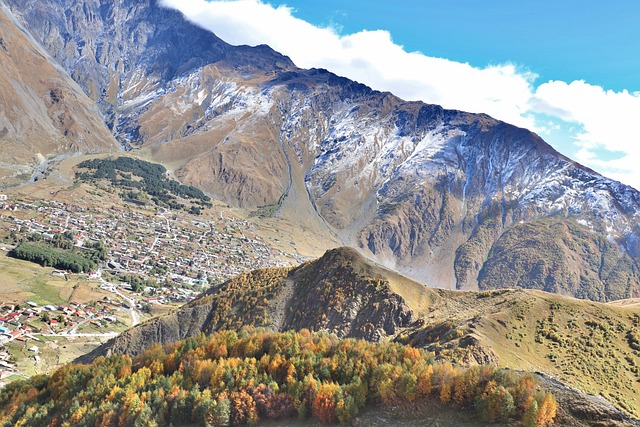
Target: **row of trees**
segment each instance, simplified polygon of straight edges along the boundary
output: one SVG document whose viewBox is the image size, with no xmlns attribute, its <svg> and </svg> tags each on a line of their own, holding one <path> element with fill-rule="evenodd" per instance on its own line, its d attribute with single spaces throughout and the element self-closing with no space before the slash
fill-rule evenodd
<svg viewBox="0 0 640 427">
<path fill-rule="evenodd" d="M 22 242 L 9 252 L 9 256 L 19 259 L 33 262 L 45 267 L 53 267 L 57 269 L 70 271 L 74 273 L 90 272 L 96 269 L 97 265 L 93 260 L 85 256 L 81 253 L 63 249 L 59 249 L 43 243 Z"/>
<path fill-rule="evenodd" d="M 209 336 L 201 335 L 167 347 L 154 346 L 133 361 L 127 356 L 117 355 L 97 359 L 92 365 L 67 365 L 50 376 L 42 375 L 11 383 L 0 394 L 0 424 L 15 426 L 148 426 L 187 425 L 226 426 L 251 424 L 263 419 L 312 416 L 326 424 L 349 423 L 367 403 L 404 407 L 430 400 L 461 408 L 473 408 L 488 422 L 510 422 L 518 417 L 528 426 L 548 426 L 555 416 L 556 404 L 552 395 L 539 392 L 535 378 L 530 375 L 523 376 L 486 366 L 463 369 L 447 364 L 434 364 L 422 350 L 393 343 L 375 344 L 353 339 L 339 340 L 333 335 L 307 332 L 269 333 L 243 330 L 239 333 L 219 332 Z"/>
</svg>

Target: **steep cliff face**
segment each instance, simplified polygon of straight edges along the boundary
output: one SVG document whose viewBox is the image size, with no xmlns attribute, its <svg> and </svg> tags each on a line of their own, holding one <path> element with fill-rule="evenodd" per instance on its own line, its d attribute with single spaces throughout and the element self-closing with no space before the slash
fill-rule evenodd
<svg viewBox="0 0 640 427">
<path fill-rule="evenodd" d="M 47 54 L 37 46 L 29 36 L 21 31 L 6 9 L 0 3 L 0 185 L 17 183 L 16 175 L 30 175 L 35 167 L 45 160 L 59 156 L 117 149 L 117 143 L 103 123 L 99 113 L 75 82 L 60 68 L 52 64 Z"/>
<path fill-rule="evenodd" d="M 559 154 L 533 133 L 484 116 L 444 110 L 440 107 L 402 101 L 390 95 L 359 88 L 313 70 L 303 79 L 296 75 L 286 84 L 297 103 L 293 102 L 283 126 L 286 144 L 295 148 L 300 165 L 306 165 L 305 186 L 316 210 L 343 239 L 387 266 L 426 283 L 462 289 L 482 287 L 531 287 L 601 300 L 633 296 L 639 292 L 637 241 L 640 197 L 634 189 L 607 179 Z M 505 257 L 500 247 L 515 236 L 531 240 Z M 625 265 L 624 278 L 609 275 L 619 266 Z M 553 252 L 555 266 L 551 264 L 549 247 L 557 247 Z M 324 111 L 326 116 L 310 115 L 307 111 Z M 514 277 L 497 273 L 515 269 Z M 561 268 L 565 277 L 553 277 Z M 552 222 L 561 228 L 561 233 L 551 227 Z M 328 97 L 331 101 L 319 108 Z"/>
<path fill-rule="evenodd" d="M 56 0 L 44 3 L 38 0 L 4 0 L 14 13 L 42 45 L 67 71 L 96 103 L 106 118 L 106 123 L 123 145 L 138 144 L 156 135 L 146 133 L 138 119 L 151 109 L 153 101 L 165 95 L 182 91 L 190 82 L 211 78 L 202 70 L 207 64 L 229 61 L 237 74 L 248 77 L 257 70 L 264 72 L 292 66 L 289 60 L 265 46 L 254 48 L 245 47 L 233 48 L 212 34 L 191 25 L 178 12 L 161 7 L 156 0 L 135 1 L 131 0 L 92 0 L 80 2 L 72 0 Z M 197 115 L 205 116 L 206 110 L 196 109 L 160 140 L 173 139 L 190 132 Z M 206 94 L 200 93 L 200 105 L 211 98 Z M 174 109 L 180 109 L 180 105 L 174 105 Z"/>
<path fill-rule="evenodd" d="M 342 248 L 327 252 L 322 259 L 302 266 L 293 273 L 290 278 L 296 285 L 296 290 L 286 304 L 287 309 L 283 329 L 296 329 L 324 330 L 335 333 L 339 336 L 356 337 L 376 342 L 386 337 L 396 335 L 400 329 L 408 326 L 413 320 L 413 314 L 402 297 L 393 292 L 382 269 L 373 269 L 354 249 Z"/>
<path fill-rule="evenodd" d="M 417 102 L 408 102 L 322 70 L 302 70 L 267 47 L 230 46 L 213 35 L 188 23 L 179 13 L 158 6 L 156 0 L 94 0 L 80 4 L 71 0 L 4 0 L 36 38 L 96 102 L 122 147 L 139 146 L 152 158 L 167 165 L 182 181 L 199 187 L 230 204 L 250 208 L 267 205 L 293 221 L 310 221 L 388 267 L 428 284 L 448 288 L 470 289 L 507 286 L 533 287 L 602 300 L 639 295 L 640 289 L 639 192 L 609 180 L 559 154 L 533 133 L 481 115 L 448 110 Z M 523 238 L 536 242 L 523 249 L 513 242 Z M 561 271 L 563 284 L 553 277 Z M 499 273 L 516 269 L 512 276 Z"/>
</svg>

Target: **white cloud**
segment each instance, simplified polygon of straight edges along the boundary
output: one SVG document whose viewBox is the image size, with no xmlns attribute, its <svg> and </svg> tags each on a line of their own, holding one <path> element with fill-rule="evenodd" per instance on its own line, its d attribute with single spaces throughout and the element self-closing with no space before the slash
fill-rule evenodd
<svg viewBox="0 0 640 427">
<path fill-rule="evenodd" d="M 637 123 L 640 118 L 640 94 L 626 91 L 616 92 L 580 81 L 574 81 L 569 84 L 561 81 L 552 81 L 539 85 L 532 99 L 532 110 L 561 118 L 566 121 L 582 125 L 582 130 L 575 135 L 575 144 L 578 149 L 574 155 L 575 159 L 588 166 L 604 172 L 609 176 L 640 188 L 640 170 L 637 166 L 640 155 L 640 140 Z M 601 153 L 609 152 L 608 157 Z"/>
<path fill-rule="evenodd" d="M 636 93 L 608 91 L 580 80 L 572 82 L 550 81 L 536 86 L 536 75 L 509 64 L 493 65 L 481 68 L 441 58 L 430 57 L 417 52 L 406 52 L 403 47 L 395 44 L 387 31 L 362 31 L 354 34 L 342 35 L 332 28 L 320 28 L 295 17 L 291 8 L 284 6 L 275 7 L 257 0 L 216 1 L 194 0 L 161 0 L 164 5 L 181 10 L 187 18 L 232 44 L 266 44 L 289 57 L 299 66 L 305 68 L 325 68 L 335 73 L 366 84 L 378 90 L 389 91 L 407 100 L 419 100 L 465 111 L 486 113 L 499 119 L 543 133 L 556 131 L 545 122 L 537 125 L 535 115 L 542 114 L 579 125 L 582 130 L 574 136 L 574 147 L 566 146 L 561 150 L 584 164 L 640 189 L 640 168 L 634 168 L 634 159 L 640 159 L 640 142 L 634 120 L 640 119 L 640 94 Z M 601 155 L 606 152 L 621 152 L 617 159 L 606 161 Z"/>
</svg>

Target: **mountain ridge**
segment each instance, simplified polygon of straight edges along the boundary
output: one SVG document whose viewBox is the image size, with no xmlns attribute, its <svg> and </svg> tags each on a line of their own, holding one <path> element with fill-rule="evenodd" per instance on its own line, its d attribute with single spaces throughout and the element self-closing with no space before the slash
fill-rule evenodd
<svg viewBox="0 0 640 427">
<path fill-rule="evenodd" d="M 519 265 L 518 274 L 500 286 L 526 286 L 531 281 L 537 288 L 602 301 L 640 295 L 640 195 L 635 189 L 607 179 L 561 155 L 535 134 L 482 115 L 466 113 L 417 102 L 409 102 L 319 69 L 303 70 L 268 47 L 234 47 L 186 21 L 178 12 L 159 7 L 156 1 L 96 0 L 62 14 L 70 0 L 41 4 L 36 1 L 4 0 L 37 38 L 94 99 L 121 146 L 139 148 L 144 156 L 162 163 L 186 184 L 194 185 L 230 205 L 251 209 L 261 208 L 334 236 L 384 265 L 421 282 L 452 289 L 494 288 L 501 278 L 494 273 Z M 543 240 L 518 253 L 517 259 L 502 256 L 509 237 L 533 232 Z M 564 231 L 556 235 L 548 223 L 554 222 Z M 101 75 L 81 71 L 85 65 Z M 549 259 L 548 247 L 557 258 Z M 563 283 L 553 278 L 559 272 Z"/>
</svg>

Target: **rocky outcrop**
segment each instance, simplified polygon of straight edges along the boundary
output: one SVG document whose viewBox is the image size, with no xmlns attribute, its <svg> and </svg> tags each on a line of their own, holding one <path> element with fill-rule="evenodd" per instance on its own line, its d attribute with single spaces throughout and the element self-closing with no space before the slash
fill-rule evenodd
<svg viewBox="0 0 640 427">
<path fill-rule="evenodd" d="M 554 379 L 538 373 L 537 376 L 542 388 L 551 391 L 558 402 L 558 411 L 555 422 L 556 425 L 571 426 L 616 427 L 640 427 L 640 420 L 632 417 L 616 408 L 601 397 L 586 394 L 572 388 Z"/>
<path fill-rule="evenodd" d="M 297 290 L 287 304 L 288 311 L 283 329 L 299 329 L 322 330 L 331 332 L 341 337 L 362 338 L 375 343 L 383 338 L 397 334 L 399 330 L 408 326 L 413 320 L 413 314 L 401 296 L 392 292 L 386 279 L 369 268 L 363 258 L 352 249 L 341 248 L 329 251 L 319 260 L 302 266 L 291 275 L 291 279 L 297 284 Z"/>
</svg>

